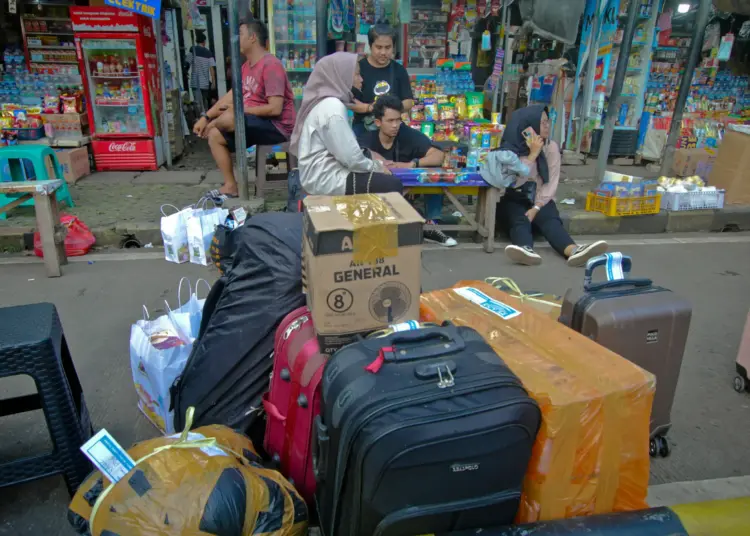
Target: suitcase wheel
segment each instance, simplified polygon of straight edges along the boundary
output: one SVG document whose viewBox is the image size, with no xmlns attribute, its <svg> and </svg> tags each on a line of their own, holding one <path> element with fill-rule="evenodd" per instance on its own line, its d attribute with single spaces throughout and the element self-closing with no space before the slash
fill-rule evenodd
<svg viewBox="0 0 750 536">
<path fill-rule="evenodd" d="M 668 457 L 671 452 L 671 448 L 666 437 L 662 436 L 656 436 L 651 438 L 649 444 L 649 453 L 651 457 Z"/>
<path fill-rule="evenodd" d="M 737 392 L 742 393 L 748 390 L 748 384 L 747 380 L 743 377 L 738 374 L 734 379 L 734 388 Z"/>
</svg>

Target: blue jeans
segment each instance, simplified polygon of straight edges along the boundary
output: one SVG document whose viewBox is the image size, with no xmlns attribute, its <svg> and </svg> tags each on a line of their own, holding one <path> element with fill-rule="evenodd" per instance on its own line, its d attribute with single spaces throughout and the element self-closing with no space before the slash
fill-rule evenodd
<svg viewBox="0 0 750 536">
<path fill-rule="evenodd" d="M 425 194 L 423 197 L 425 209 L 425 218 L 428 220 L 441 220 L 444 195 L 442 194 Z"/>
</svg>

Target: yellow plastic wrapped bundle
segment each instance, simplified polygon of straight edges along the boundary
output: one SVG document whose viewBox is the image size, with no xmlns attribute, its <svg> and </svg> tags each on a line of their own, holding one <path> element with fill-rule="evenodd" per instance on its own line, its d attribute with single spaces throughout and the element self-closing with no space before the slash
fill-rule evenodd
<svg viewBox="0 0 750 536">
<path fill-rule="evenodd" d="M 78 489 L 69 507 L 68 518 L 78 534 L 89 536 L 107 536 L 226 535 L 268 535 L 301 536 L 307 533 L 308 512 L 304 502 L 290 483 L 278 472 L 257 465 L 259 458 L 248 438 L 226 427 L 213 425 L 171 437 L 161 437 L 136 444 L 127 451 L 136 462 L 135 468 L 113 485 L 97 471 L 91 474 Z"/>
<path fill-rule="evenodd" d="M 656 381 L 653 375 L 556 321 L 547 314 L 485 283 L 477 281 L 461 281 L 453 288 L 422 294 L 420 308 L 421 320 L 435 322 L 450 321 L 458 325 L 470 326 L 481 334 L 522 381 L 529 393 L 540 405 L 543 418 L 526 476 L 517 522 L 522 523 L 645 508 L 649 476 L 649 422 Z"/>
</svg>

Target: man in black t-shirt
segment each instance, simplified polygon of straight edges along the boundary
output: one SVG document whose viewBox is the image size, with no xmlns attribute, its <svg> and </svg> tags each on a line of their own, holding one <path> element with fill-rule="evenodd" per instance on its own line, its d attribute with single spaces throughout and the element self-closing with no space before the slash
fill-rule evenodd
<svg viewBox="0 0 750 536">
<path fill-rule="evenodd" d="M 398 97 L 388 94 L 378 99 L 373 109 L 374 123 L 379 130 L 365 132 L 360 139 L 360 145 L 383 157 L 390 168 L 418 168 L 442 166 L 445 155 L 422 133 L 403 124 L 401 117 L 403 106 Z M 429 224 L 435 224 L 442 212 L 443 198 L 441 194 L 424 195 L 426 215 Z M 447 246 L 455 246 L 457 242 L 438 229 L 429 229 L 424 232 L 424 240 Z"/>
<path fill-rule="evenodd" d="M 368 33 L 370 52 L 366 57 L 361 59 L 359 63 L 363 84 L 361 90 L 353 90 L 354 98 L 354 104 L 350 107 L 354 112 L 353 130 L 359 139 L 369 130 L 375 130 L 372 113 L 375 102 L 384 95 L 391 94 L 399 98 L 406 112 L 410 110 L 414 103 L 409 76 L 404 66 L 393 60 L 395 40 L 395 33 L 393 28 L 387 25 L 378 24 L 372 27 Z"/>
</svg>

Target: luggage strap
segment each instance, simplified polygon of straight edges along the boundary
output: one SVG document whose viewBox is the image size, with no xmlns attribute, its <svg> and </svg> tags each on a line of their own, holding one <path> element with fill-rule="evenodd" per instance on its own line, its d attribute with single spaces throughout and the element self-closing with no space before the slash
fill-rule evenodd
<svg viewBox="0 0 750 536">
<path fill-rule="evenodd" d="M 538 297 L 544 294 L 536 292 L 532 293 L 524 293 L 512 278 L 504 277 L 487 277 L 485 282 L 502 291 L 504 286 L 509 289 L 515 294 L 509 294 L 513 297 L 517 298 L 521 301 L 532 301 L 541 304 L 560 308 L 561 304 L 557 302 L 542 299 Z"/>
</svg>

